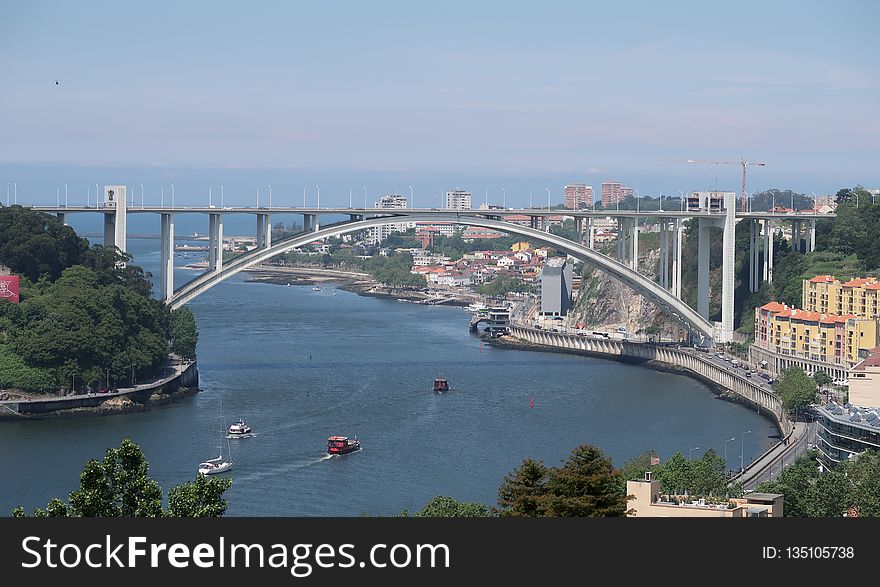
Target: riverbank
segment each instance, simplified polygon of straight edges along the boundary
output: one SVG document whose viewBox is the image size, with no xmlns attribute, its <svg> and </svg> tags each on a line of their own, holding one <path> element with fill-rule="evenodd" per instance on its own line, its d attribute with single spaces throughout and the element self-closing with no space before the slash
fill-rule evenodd
<svg viewBox="0 0 880 587">
<path fill-rule="evenodd" d="M 198 392 L 199 375 L 196 362 L 173 359 L 165 367 L 167 374 L 154 381 L 116 390 L 109 393 L 92 393 L 63 396 L 38 396 L 22 394 L 7 394 L 8 399 L 0 401 L 0 421 L 10 421 L 100 415 L 145 411 L 154 406 L 166 404 Z"/>
<path fill-rule="evenodd" d="M 324 283 L 335 283 L 339 289 L 363 296 L 429 304 L 441 304 L 453 306 L 466 306 L 472 303 L 484 301 L 484 297 L 473 292 L 439 291 L 389 286 L 378 282 L 370 274 L 321 268 L 260 265 L 243 270 L 249 274 L 248 282 L 268 283 L 285 286 L 315 286 Z"/>
<path fill-rule="evenodd" d="M 575 336 L 537 331 L 520 327 L 512 327 L 512 333 L 499 338 L 487 339 L 490 344 L 504 348 L 573 354 L 603 358 L 617 362 L 644 367 L 655 370 L 685 375 L 705 383 L 719 399 L 740 403 L 767 418 L 775 425 L 781 439 L 792 431 L 792 424 L 784 415 L 781 401 L 778 396 L 761 389 L 753 383 L 735 374 L 727 372 L 714 365 L 705 362 L 699 355 L 678 350 L 641 344 L 616 341 L 592 340 Z M 518 332 L 527 338 L 515 336 Z"/>
</svg>

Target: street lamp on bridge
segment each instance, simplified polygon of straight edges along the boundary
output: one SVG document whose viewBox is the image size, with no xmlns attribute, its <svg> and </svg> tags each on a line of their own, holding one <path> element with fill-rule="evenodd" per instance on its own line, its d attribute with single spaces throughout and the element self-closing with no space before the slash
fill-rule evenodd
<svg viewBox="0 0 880 587">
<path fill-rule="evenodd" d="M 725 469 L 729 469 L 727 462 L 727 443 L 735 440 L 735 436 L 731 438 L 724 441 L 724 455 Z"/>
<path fill-rule="evenodd" d="M 699 450 L 700 447 L 698 446 L 690 449 L 689 450 L 689 455 L 688 459 L 690 460 L 692 458 L 692 454 L 694 450 Z"/>
<path fill-rule="evenodd" d="M 741 479 L 744 472 L 744 436 L 752 432 L 750 429 L 749 431 L 747 431 L 743 432 L 741 439 L 741 473 L 740 471 Z"/>
<path fill-rule="evenodd" d="M 412 208 L 414 207 L 414 195 L 413 186 L 409 186 L 410 192 L 411 192 L 411 196 L 409 204 L 409 207 Z"/>
<path fill-rule="evenodd" d="M 362 186 L 362 187 L 364 191 L 364 210 L 368 209 L 367 208 L 367 189 L 365 185 Z"/>
<path fill-rule="evenodd" d="M 267 185 L 269 194 L 268 199 L 269 197 L 268 205 L 268 207 L 271 211 L 272 205 L 272 186 L 268 184 Z"/>
</svg>

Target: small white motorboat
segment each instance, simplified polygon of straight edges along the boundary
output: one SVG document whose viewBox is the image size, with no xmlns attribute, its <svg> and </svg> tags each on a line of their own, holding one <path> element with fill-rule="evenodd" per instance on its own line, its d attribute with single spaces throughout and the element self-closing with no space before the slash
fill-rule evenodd
<svg viewBox="0 0 880 587">
<path fill-rule="evenodd" d="M 250 426 L 245 423 L 243 419 L 239 419 L 237 422 L 229 426 L 227 437 L 230 438 L 243 438 L 250 437 L 254 435 Z"/>
</svg>

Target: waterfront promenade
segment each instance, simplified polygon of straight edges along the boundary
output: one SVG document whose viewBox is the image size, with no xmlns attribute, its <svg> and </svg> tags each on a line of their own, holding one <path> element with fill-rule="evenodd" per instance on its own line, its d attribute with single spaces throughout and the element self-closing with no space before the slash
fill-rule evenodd
<svg viewBox="0 0 880 587">
<path fill-rule="evenodd" d="M 16 420 L 26 418 L 39 418 L 57 416 L 69 413 L 96 413 L 125 411 L 132 408 L 146 406 L 155 395 L 171 397 L 182 388 L 198 389 L 198 371 L 196 361 L 171 358 L 162 368 L 161 375 L 156 379 L 126 387 L 121 387 L 106 393 L 90 393 L 61 396 L 21 398 L 0 401 L 0 420 Z"/>
</svg>

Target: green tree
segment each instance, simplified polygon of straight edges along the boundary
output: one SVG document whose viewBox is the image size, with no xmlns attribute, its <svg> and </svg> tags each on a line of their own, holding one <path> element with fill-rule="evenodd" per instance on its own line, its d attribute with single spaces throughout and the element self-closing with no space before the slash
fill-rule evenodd
<svg viewBox="0 0 880 587">
<path fill-rule="evenodd" d="M 512 276 L 500 274 L 489 282 L 482 284 L 477 287 L 477 291 L 485 296 L 494 297 L 502 297 L 510 293 L 519 292 L 532 292 L 534 288 L 527 284 L 522 280 Z"/>
<path fill-rule="evenodd" d="M 620 491 L 621 473 L 613 467 L 611 460 L 603 456 L 600 450 L 589 445 L 581 445 L 573 450 L 561 467 L 547 468 L 543 463 L 528 459 L 504 479 L 499 489 L 499 512 L 501 516 L 588 517 L 602 517 L 625 516 L 627 497 Z"/>
<path fill-rule="evenodd" d="M 451 518 L 474 517 L 492 517 L 492 512 L 486 505 L 476 502 L 462 502 L 448 496 L 436 496 L 427 502 L 427 504 L 419 511 L 412 515 L 415 517 L 438 517 Z"/>
<path fill-rule="evenodd" d="M 797 458 L 793 463 L 786 467 L 776 480 L 759 484 L 756 490 L 760 492 L 771 493 L 779 493 L 785 495 L 784 512 L 785 517 L 807 517 L 811 515 L 812 509 L 809 504 L 810 497 L 808 492 L 819 476 L 818 468 L 814 459 L 816 455 L 814 451 Z"/>
<path fill-rule="evenodd" d="M 510 517 L 535 517 L 545 515 L 546 491 L 545 487 L 548 477 L 548 468 L 541 462 L 526 458 L 519 467 L 505 477 L 499 489 L 499 497 L 500 515 Z"/>
<path fill-rule="evenodd" d="M 815 382 L 799 367 L 791 367 L 784 371 L 781 377 L 772 384 L 773 389 L 781 398 L 785 409 L 790 413 L 797 415 L 800 411 L 815 402 L 817 393 Z"/>
<path fill-rule="evenodd" d="M 196 348 L 198 340 L 198 332 L 196 322 L 193 314 L 188 308 L 182 307 L 174 311 L 171 316 L 171 326 L 172 342 L 171 351 L 187 359 L 194 359 L 196 355 Z"/>
<path fill-rule="evenodd" d="M 693 492 L 694 485 L 693 480 L 694 474 L 692 470 L 692 463 L 680 453 L 677 453 L 659 465 L 655 471 L 657 480 L 660 481 L 665 490 L 672 493 L 683 494 L 687 492 Z"/>
<path fill-rule="evenodd" d="M 157 482 L 148 476 L 148 463 L 139 446 L 126 437 L 117 448 L 108 448 L 102 461 L 89 460 L 80 476 L 80 487 L 69 494 L 68 504 L 54 497 L 44 509 L 35 509 L 34 517 L 158 517 L 163 516 L 186 517 L 211 517 L 222 516 L 228 506 L 222 495 L 231 486 L 231 478 L 208 478 L 198 475 L 194 481 L 177 485 L 169 491 L 169 510 L 162 509 L 162 491 Z M 12 511 L 14 517 L 26 517 L 24 509 L 19 506 Z"/>
<path fill-rule="evenodd" d="M 807 517 L 842 517 L 852 503 L 850 484 L 845 475 L 840 472 L 832 470 L 818 477 L 806 492 L 805 500 Z"/>
<path fill-rule="evenodd" d="M 611 459 L 605 457 L 598 448 L 588 445 L 582 445 L 574 449 L 562 467 L 551 468 L 546 486 L 549 496 L 545 515 L 552 517 L 617 517 L 626 515 L 626 496 L 620 494 L 619 489 L 621 473 L 613 467 Z"/>
<path fill-rule="evenodd" d="M 821 386 L 830 384 L 834 381 L 828 374 L 823 371 L 816 371 L 813 375 L 813 380 L 817 386 Z"/>
<path fill-rule="evenodd" d="M 224 492 L 231 487 L 232 482 L 231 478 L 216 476 L 197 475 L 194 481 L 177 485 L 171 488 L 168 493 L 168 508 L 163 515 L 170 517 L 219 517 L 224 515 L 228 505 L 223 496 Z"/>
</svg>

